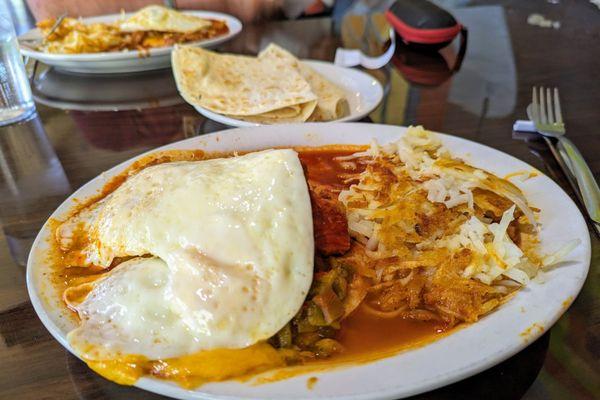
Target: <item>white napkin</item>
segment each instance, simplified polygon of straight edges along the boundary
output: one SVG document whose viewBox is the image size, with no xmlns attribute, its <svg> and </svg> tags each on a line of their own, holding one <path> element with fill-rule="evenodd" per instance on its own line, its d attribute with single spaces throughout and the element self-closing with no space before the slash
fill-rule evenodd
<svg viewBox="0 0 600 400">
<path fill-rule="evenodd" d="M 396 47 L 395 34 L 393 29 L 391 29 L 389 34 L 391 42 L 385 53 L 377 57 L 371 57 L 367 56 L 359 50 L 353 49 L 338 48 L 335 55 L 334 64 L 343 67 L 350 67 L 361 66 L 368 69 L 378 69 L 386 65 L 391 59 L 394 53 Z"/>
<path fill-rule="evenodd" d="M 534 122 L 529 120 L 518 120 L 514 122 L 513 127 L 513 131 L 528 132 L 537 132 Z"/>
</svg>

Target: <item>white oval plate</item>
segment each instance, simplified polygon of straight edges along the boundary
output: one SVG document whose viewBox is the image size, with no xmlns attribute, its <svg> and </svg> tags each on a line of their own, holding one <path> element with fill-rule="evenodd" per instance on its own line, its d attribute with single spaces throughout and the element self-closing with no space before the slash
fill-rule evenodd
<svg viewBox="0 0 600 400">
<path fill-rule="evenodd" d="M 301 60 L 325 78 L 335 84 L 346 92 L 346 96 L 350 107 L 350 114 L 337 120 L 327 122 L 333 122 L 356 121 L 366 116 L 377 107 L 383 97 L 383 89 L 378 80 L 364 72 L 351 68 L 341 67 L 329 62 L 310 60 Z M 226 125 L 236 127 L 253 127 L 265 125 L 233 118 L 212 111 L 200 106 L 193 105 L 198 112 L 207 118 Z"/>
<path fill-rule="evenodd" d="M 566 310 L 578 293 L 587 276 L 591 253 L 589 234 L 585 222 L 578 209 L 565 192 L 547 176 L 541 175 L 518 184 L 533 205 L 540 208 L 541 250 L 550 253 L 571 239 L 580 238 L 581 243 L 561 266 L 551 270 L 545 283 L 532 282 L 507 303 L 481 320 L 431 344 L 370 363 L 311 373 L 272 383 L 256 385 L 234 381 L 207 384 L 195 390 L 185 390 L 173 383 L 147 378 L 140 379 L 135 386 L 146 390 L 181 399 L 340 399 L 351 400 L 399 398 L 431 390 L 465 378 L 493 366 L 520 351 L 550 328 Z M 254 150 L 280 146 L 339 144 L 366 144 L 374 139 L 383 144 L 404 135 L 405 127 L 370 124 L 306 123 L 300 124 L 228 130 L 190 139 L 164 146 L 159 149 L 203 149 L 209 151 Z M 27 265 L 27 284 L 32 303 L 40 319 L 55 338 L 70 351 L 66 338 L 67 332 L 74 327 L 74 322 L 65 315 L 69 313 L 65 308 L 44 275 L 47 240 L 51 233 L 47 222 L 34 242 Z M 471 163 L 502 176 L 515 171 L 532 170 L 531 166 L 513 157 L 483 145 L 448 135 L 442 135 L 441 139 L 454 155 L 461 156 Z M 84 199 L 98 192 L 109 179 L 132 163 L 133 159 L 107 171 L 80 188 L 53 213 L 51 218 L 60 218 L 72 208 L 75 198 Z M 318 376 L 318 381 L 312 390 L 307 388 L 308 376 Z"/>
<path fill-rule="evenodd" d="M 39 28 L 35 28 L 18 37 L 21 51 L 24 56 L 38 60 L 62 70 L 88 74 L 99 74 L 122 73 L 145 71 L 170 67 L 170 56 L 173 46 L 150 49 L 147 56 L 141 57 L 137 50 L 131 50 L 119 52 L 88 53 L 80 54 L 58 54 L 41 52 L 30 46 L 25 40 L 42 38 Z M 227 14 L 216 12 L 185 10 L 180 10 L 184 13 L 200 17 L 223 20 L 227 23 L 229 30 L 228 34 L 205 40 L 187 43 L 187 44 L 210 48 L 229 40 L 238 34 L 242 29 L 242 23 L 236 18 Z M 121 18 L 121 14 L 111 14 L 81 19 L 85 23 L 108 23 L 113 22 Z M 126 18 L 134 13 L 124 13 Z"/>
</svg>

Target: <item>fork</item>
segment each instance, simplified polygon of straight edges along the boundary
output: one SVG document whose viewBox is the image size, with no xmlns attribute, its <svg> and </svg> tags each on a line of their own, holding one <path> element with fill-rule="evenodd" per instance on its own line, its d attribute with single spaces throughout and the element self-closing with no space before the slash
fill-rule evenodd
<svg viewBox="0 0 600 400">
<path fill-rule="evenodd" d="M 56 20 L 47 34 L 41 38 L 32 39 L 33 41 L 28 45 L 33 45 L 37 47 L 34 43 L 42 44 L 46 38 L 47 38 L 58 29 L 62 22 L 67 16 L 67 13 L 62 13 Z M 30 85 L 33 85 L 36 75 L 39 62 L 38 59 L 34 61 L 32 72 L 29 78 Z M 20 40 L 20 43 L 27 43 L 28 39 L 24 40 Z M 30 58 L 26 58 L 24 61 L 25 64 L 27 64 Z"/>
<path fill-rule="evenodd" d="M 596 223 L 600 223 L 600 188 L 595 180 L 592 172 L 581 154 L 572 141 L 565 136 L 566 131 L 562 116 L 558 89 L 554 88 L 553 92 L 550 88 L 539 87 L 539 91 L 535 86 L 532 91 L 532 97 L 531 118 L 535 125 L 536 130 L 541 134 L 545 136 L 555 138 L 558 142 L 557 146 L 560 154 L 568 167 L 575 177 L 585 206 L 591 219 Z"/>
<path fill-rule="evenodd" d="M 43 35 L 40 39 L 39 37 L 35 38 L 20 38 L 18 43 L 25 43 L 30 46 L 34 46 L 41 43 L 53 33 L 56 31 L 61 24 L 63 20 L 67 17 L 67 13 L 63 13 L 57 18 L 52 26 L 46 35 Z"/>
</svg>

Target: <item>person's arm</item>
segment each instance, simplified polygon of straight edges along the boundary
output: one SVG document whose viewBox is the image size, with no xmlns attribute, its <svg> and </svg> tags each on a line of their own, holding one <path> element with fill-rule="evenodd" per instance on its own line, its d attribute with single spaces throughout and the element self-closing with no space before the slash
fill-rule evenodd
<svg viewBox="0 0 600 400">
<path fill-rule="evenodd" d="M 26 0 L 32 14 L 37 21 L 49 18 L 53 18 L 65 13 L 71 17 L 88 16 L 117 13 L 122 10 L 129 11 L 135 11 L 145 6 L 153 4 L 162 4 L 162 0 L 67 0 Z"/>
<path fill-rule="evenodd" d="M 231 14 L 246 22 L 256 21 L 263 18 L 267 18 L 274 14 L 281 9 L 283 0 L 175 0 L 178 9 L 201 9 L 219 11 Z"/>
<path fill-rule="evenodd" d="M 117 13 L 121 10 L 130 11 L 136 11 L 145 6 L 153 4 L 163 4 L 163 0 L 36 0 L 26 0 L 31 12 L 37 21 L 58 16 L 66 12 L 70 16 L 75 17 Z M 176 0 L 175 3 L 178 9 L 200 9 L 225 12 L 235 15 L 245 21 L 252 21 L 272 14 L 281 7 L 281 0 Z"/>
</svg>

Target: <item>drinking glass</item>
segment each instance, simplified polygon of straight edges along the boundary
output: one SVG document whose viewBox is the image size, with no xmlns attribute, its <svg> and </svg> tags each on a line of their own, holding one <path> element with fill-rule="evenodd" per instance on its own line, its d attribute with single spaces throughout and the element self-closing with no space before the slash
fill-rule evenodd
<svg viewBox="0 0 600 400">
<path fill-rule="evenodd" d="M 33 103 L 31 91 L 20 52 L 13 24 L 7 13 L 0 13 L 0 126 L 6 125 L 23 119 L 31 115 L 35 108 Z"/>
</svg>

